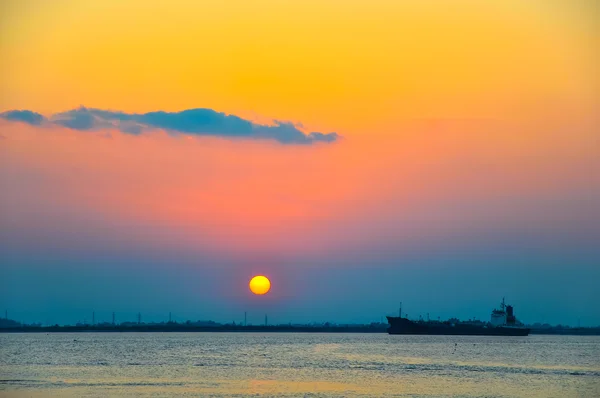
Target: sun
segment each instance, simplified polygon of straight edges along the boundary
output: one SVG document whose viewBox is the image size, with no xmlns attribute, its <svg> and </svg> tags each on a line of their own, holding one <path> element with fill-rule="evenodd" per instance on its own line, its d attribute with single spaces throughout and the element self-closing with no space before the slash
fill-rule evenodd
<svg viewBox="0 0 600 398">
<path fill-rule="evenodd" d="M 257 295 L 263 295 L 267 293 L 270 289 L 271 285 L 270 280 L 266 277 L 261 275 L 257 275 L 252 278 L 249 283 L 249 288 L 251 292 Z"/>
</svg>

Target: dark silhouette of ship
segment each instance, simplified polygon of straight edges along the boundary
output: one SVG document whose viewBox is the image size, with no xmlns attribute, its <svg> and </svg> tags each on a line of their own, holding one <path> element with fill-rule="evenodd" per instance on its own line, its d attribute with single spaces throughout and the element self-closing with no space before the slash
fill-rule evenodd
<svg viewBox="0 0 600 398">
<path fill-rule="evenodd" d="M 421 335 L 479 335 L 502 336 L 526 336 L 530 333 L 530 329 L 526 327 L 515 318 L 513 306 L 505 304 L 503 298 L 500 309 L 494 309 L 491 314 L 491 318 L 490 322 L 475 321 L 460 321 L 457 319 L 452 319 L 445 321 L 437 321 L 425 320 L 413 321 L 403 317 L 401 309 L 398 317 L 390 316 L 386 316 L 389 324 L 388 333 L 392 334 Z"/>
</svg>

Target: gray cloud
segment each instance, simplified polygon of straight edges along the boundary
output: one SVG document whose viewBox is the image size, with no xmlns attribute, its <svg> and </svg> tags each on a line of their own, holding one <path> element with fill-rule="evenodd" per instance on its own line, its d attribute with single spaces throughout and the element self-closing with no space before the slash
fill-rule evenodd
<svg viewBox="0 0 600 398">
<path fill-rule="evenodd" d="M 33 125 L 40 125 L 45 119 L 43 115 L 27 110 L 13 110 L 1 113 L 0 112 L 0 117 L 10 121 L 24 122 Z"/>
<path fill-rule="evenodd" d="M 185 110 L 180 112 L 169 112 L 159 111 L 140 114 L 81 107 L 76 109 L 52 115 L 48 120 L 52 123 L 72 129 L 86 131 L 114 128 L 128 134 L 140 134 L 147 130 L 160 129 L 171 132 L 195 135 L 218 136 L 224 137 L 274 140 L 286 144 L 310 144 L 316 142 L 333 142 L 341 137 L 336 133 L 328 133 L 312 132 L 307 134 L 298 129 L 300 125 L 287 122 L 275 121 L 273 125 L 266 125 L 258 124 L 234 115 L 229 115 L 209 109 L 202 108 Z M 45 119 L 42 115 L 29 111 L 8 111 L 0 115 L 4 119 L 23 122 L 38 126 Z"/>
<path fill-rule="evenodd" d="M 85 108 L 81 108 L 54 115 L 51 120 L 56 124 L 73 129 L 80 130 L 89 130 L 95 128 L 100 128 L 105 126 L 100 126 L 101 121 L 94 117 L 93 113 Z"/>
</svg>

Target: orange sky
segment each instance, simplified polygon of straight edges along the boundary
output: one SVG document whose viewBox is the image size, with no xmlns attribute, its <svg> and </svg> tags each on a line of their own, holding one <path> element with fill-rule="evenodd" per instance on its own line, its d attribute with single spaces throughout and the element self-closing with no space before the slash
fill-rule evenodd
<svg viewBox="0 0 600 398">
<path fill-rule="evenodd" d="M 363 134 L 393 130 L 398 121 L 407 118 L 455 118 L 546 119 L 559 113 L 568 118 L 589 117 L 598 100 L 598 50 L 599 46 L 598 3 L 593 0 L 548 0 L 485 2 L 472 0 L 438 1 L 314 1 L 283 2 L 271 0 L 240 1 L 68 1 L 23 0 L 3 2 L 0 50 L 3 59 L 0 80 L 0 106 L 2 110 L 23 108 L 49 114 L 83 105 L 98 108 L 140 112 L 158 110 L 177 111 L 190 108 L 205 107 L 241 116 L 300 121 L 312 129 Z"/>
<path fill-rule="evenodd" d="M 2 150 L 14 164 L 46 170 L 63 190 L 64 202 L 86 204 L 92 209 L 175 223 L 192 223 L 198 228 L 215 228 L 226 234 L 263 230 L 263 246 L 294 221 L 305 226 L 324 220 L 374 217 L 374 213 L 405 212 L 465 193 L 475 195 L 488 178 L 483 170 L 496 169 L 499 180 L 485 191 L 510 196 L 530 190 L 565 190 L 565 184 L 589 185 L 589 181 L 576 175 L 595 161 L 598 126 L 598 3 L 594 1 L 382 1 L 211 1 L 24 1 L 2 3 L 0 110 L 28 109 L 48 115 L 82 105 L 127 112 L 172 111 L 205 107 L 259 121 L 286 120 L 303 123 L 306 131 L 336 131 L 345 138 L 332 145 L 287 146 L 276 143 L 168 136 L 158 132 L 133 137 L 113 131 L 87 134 L 54 127 L 34 128 L 4 121 Z M 70 173 L 80 169 L 81 180 Z"/>
</svg>

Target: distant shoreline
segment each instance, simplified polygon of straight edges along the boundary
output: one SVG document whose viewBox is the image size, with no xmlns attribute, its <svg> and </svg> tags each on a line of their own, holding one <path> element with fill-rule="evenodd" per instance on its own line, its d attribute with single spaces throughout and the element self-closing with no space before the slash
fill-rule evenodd
<svg viewBox="0 0 600 398">
<path fill-rule="evenodd" d="M 217 333 L 225 332 L 230 333 L 266 332 L 271 333 L 387 333 L 387 327 L 357 326 L 326 326 L 322 327 L 302 326 L 235 326 L 231 325 L 211 326 L 159 325 L 117 326 L 54 326 L 40 327 L 32 326 L 0 328 L 0 333 L 154 333 L 204 333 L 208 332 Z M 541 335 L 600 335 L 600 328 L 571 328 L 567 329 L 532 329 L 530 334 Z"/>
<path fill-rule="evenodd" d="M 114 326 L 109 327 L 97 326 L 70 326 L 28 327 L 0 328 L 0 333 L 68 333 L 91 332 L 123 333 L 138 332 L 144 333 L 149 332 L 238 332 L 275 332 L 298 333 L 387 333 L 387 328 L 380 328 L 365 326 L 336 326 L 322 327 L 300 326 L 233 326 L 229 325 L 217 326 L 195 326 L 177 325 L 173 326 L 155 325 L 141 325 L 139 326 Z"/>
</svg>

